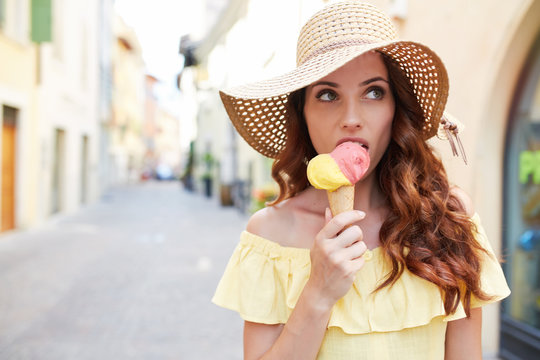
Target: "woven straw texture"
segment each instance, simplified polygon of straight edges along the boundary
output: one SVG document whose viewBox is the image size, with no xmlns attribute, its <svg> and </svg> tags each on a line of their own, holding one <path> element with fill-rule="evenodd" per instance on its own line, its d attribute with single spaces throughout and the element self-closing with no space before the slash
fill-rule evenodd
<svg viewBox="0 0 540 360">
<path fill-rule="evenodd" d="M 448 78 L 446 70 L 440 58 L 425 45 L 408 41 L 399 41 L 389 17 L 372 5 L 355 1 L 346 1 L 328 6 L 309 19 L 300 32 L 297 47 L 297 67 L 290 72 L 274 78 L 221 91 L 220 95 L 226 110 L 232 122 L 239 133 L 253 148 L 265 156 L 275 158 L 283 148 L 286 142 L 286 130 L 289 119 L 286 107 L 288 95 L 324 77 L 363 53 L 374 50 L 390 56 L 406 74 L 412 86 L 424 113 L 423 131 L 426 139 L 436 135 L 448 96 Z"/>
</svg>

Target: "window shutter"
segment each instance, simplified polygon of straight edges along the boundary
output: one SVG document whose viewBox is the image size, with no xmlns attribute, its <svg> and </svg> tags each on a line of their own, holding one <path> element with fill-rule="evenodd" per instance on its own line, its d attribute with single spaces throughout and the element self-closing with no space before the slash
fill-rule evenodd
<svg viewBox="0 0 540 360">
<path fill-rule="evenodd" d="M 4 26 L 5 20 L 5 14 L 6 10 L 5 5 L 5 0 L 0 0 L 0 28 L 1 30 Z"/>
<path fill-rule="evenodd" d="M 31 35 L 32 41 L 37 43 L 46 42 L 50 42 L 52 39 L 52 0 L 31 0 L 31 18 L 32 26 Z"/>
</svg>

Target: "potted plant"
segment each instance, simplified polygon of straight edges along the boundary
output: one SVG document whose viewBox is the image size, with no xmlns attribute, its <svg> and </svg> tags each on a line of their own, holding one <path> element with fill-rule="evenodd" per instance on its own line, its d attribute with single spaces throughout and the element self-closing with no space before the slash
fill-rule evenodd
<svg viewBox="0 0 540 360">
<path fill-rule="evenodd" d="M 210 197 L 212 196 L 213 180 L 213 173 L 212 175 L 213 166 L 215 162 L 214 158 L 210 152 L 206 152 L 203 156 L 203 161 L 205 168 L 202 178 L 204 188 L 204 192 L 205 196 Z"/>
<path fill-rule="evenodd" d="M 252 203 L 251 210 L 253 213 L 265 207 L 268 202 L 272 201 L 276 198 L 278 194 L 278 190 L 275 184 L 267 184 L 265 185 L 254 189 L 252 193 Z"/>
</svg>

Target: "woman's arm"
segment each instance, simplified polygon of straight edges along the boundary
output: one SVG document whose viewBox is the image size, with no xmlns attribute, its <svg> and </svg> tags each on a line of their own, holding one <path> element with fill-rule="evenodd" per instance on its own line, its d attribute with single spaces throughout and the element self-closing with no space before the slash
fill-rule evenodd
<svg viewBox="0 0 540 360">
<path fill-rule="evenodd" d="M 310 277 L 303 290 L 294 309 L 285 325 L 269 325 L 245 321 L 244 332 L 244 356 L 245 360 L 258 359 L 314 359 L 317 355 L 326 330 L 332 307 L 350 289 L 356 273 L 363 265 L 364 261 L 362 256 L 366 249 L 366 245 L 361 241 L 363 237 L 361 229 L 357 226 L 349 226 L 364 218 L 366 214 L 356 211 L 351 211 L 340 214 L 333 218 L 327 215 L 327 223 L 316 237 L 310 253 L 311 261 L 311 270 Z"/>
<path fill-rule="evenodd" d="M 482 322 L 482 309 L 480 307 L 471 309 L 469 318 L 465 318 L 449 322 L 447 328 L 445 346 L 445 360 L 459 360 L 461 359 L 482 360 L 481 332 Z M 464 212 L 471 218 L 474 214 L 474 205 L 471 199 L 467 193 L 458 187 L 455 186 L 451 188 L 451 193 L 458 198 L 462 205 Z"/>
<path fill-rule="evenodd" d="M 244 359 L 315 359 L 319 349 L 325 333 L 330 313 L 331 308 L 317 307 L 312 300 L 312 295 L 309 295 L 309 289 L 305 288 L 286 325 L 268 325 L 256 323 L 245 322 L 244 331 Z"/>
<path fill-rule="evenodd" d="M 482 360 L 481 332 L 482 322 L 482 307 L 471 309 L 470 317 L 452 321 L 449 322 L 447 327 L 445 345 L 445 360 L 459 360 L 463 359 L 478 360 Z"/>
</svg>

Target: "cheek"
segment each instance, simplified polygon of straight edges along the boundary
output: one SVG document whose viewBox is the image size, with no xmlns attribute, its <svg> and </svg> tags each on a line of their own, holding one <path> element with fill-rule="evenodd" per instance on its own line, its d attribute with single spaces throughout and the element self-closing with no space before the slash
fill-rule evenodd
<svg viewBox="0 0 540 360">
<path fill-rule="evenodd" d="M 381 124 L 383 129 L 382 131 L 384 135 L 388 137 L 388 139 L 390 138 L 393 122 L 395 114 L 395 107 L 393 102 L 390 104 L 392 105 L 385 108 L 381 115 L 381 119 L 384 119 Z"/>
<path fill-rule="evenodd" d="M 323 127 L 319 121 L 310 117 L 309 121 L 306 113 L 306 123 L 308 131 L 309 136 L 314 147 L 317 153 L 321 153 L 324 147 L 324 136 L 321 135 L 325 133 L 325 131 Z"/>
<path fill-rule="evenodd" d="M 326 117 L 321 113 L 323 112 L 313 109 L 313 105 L 306 102 L 304 109 L 304 116 L 308 133 L 314 148 L 319 154 L 325 152 L 326 150 L 325 138 L 324 134 L 328 134 L 328 121 L 324 121 Z"/>
<path fill-rule="evenodd" d="M 394 117 L 394 109 L 392 108 L 381 112 L 379 119 L 383 119 L 377 124 L 379 125 L 378 130 L 378 137 L 380 140 L 380 147 L 378 150 L 382 155 L 386 150 L 390 142 L 392 134 L 393 121 Z"/>
</svg>

